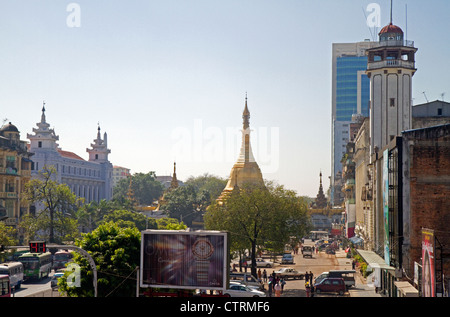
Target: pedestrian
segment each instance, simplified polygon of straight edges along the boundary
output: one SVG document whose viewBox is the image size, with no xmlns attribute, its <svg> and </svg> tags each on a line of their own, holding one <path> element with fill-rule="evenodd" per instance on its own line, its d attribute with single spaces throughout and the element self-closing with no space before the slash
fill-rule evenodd
<svg viewBox="0 0 450 317">
<path fill-rule="evenodd" d="M 281 293 L 283 293 L 284 289 L 284 287 L 286 283 L 284 279 L 285 278 L 281 278 L 280 280 L 281 288 Z"/>
<path fill-rule="evenodd" d="M 259 268 L 257 273 L 258 275 L 258 279 L 261 280 L 262 274 L 260 269 Z"/>
<path fill-rule="evenodd" d="M 275 297 L 280 297 L 281 295 L 281 288 L 280 283 L 276 283 L 275 288 Z"/>
<path fill-rule="evenodd" d="M 305 276 L 305 286 L 306 284 L 307 283 L 309 282 L 309 274 L 307 270 Z"/>
<path fill-rule="evenodd" d="M 311 270 L 310 272 L 309 280 L 310 282 L 311 287 L 313 284 L 313 274 Z"/>
<path fill-rule="evenodd" d="M 268 286 L 268 290 L 269 296 L 270 297 L 272 296 L 273 282 L 273 277 L 271 276 L 269 276 Z"/>
<path fill-rule="evenodd" d="M 265 269 L 263 271 L 263 275 L 264 283 L 267 283 L 267 273 Z"/>
</svg>

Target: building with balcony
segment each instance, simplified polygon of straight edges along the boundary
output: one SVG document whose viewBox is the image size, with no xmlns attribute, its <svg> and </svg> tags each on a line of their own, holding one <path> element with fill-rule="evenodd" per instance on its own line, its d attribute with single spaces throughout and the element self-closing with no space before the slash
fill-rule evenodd
<svg viewBox="0 0 450 317">
<path fill-rule="evenodd" d="M 7 225 L 16 226 L 18 222 L 18 218 L 29 212 L 30 206 L 21 200 L 25 184 L 29 181 L 31 176 L 32 162 L 30 158 L 32 155 L 27 148 L 26 141 L 20 141 L 20 133 L 16 126 L 10 122 L 0 128 L 0 220 L 5 221 Z"/>
</svg>

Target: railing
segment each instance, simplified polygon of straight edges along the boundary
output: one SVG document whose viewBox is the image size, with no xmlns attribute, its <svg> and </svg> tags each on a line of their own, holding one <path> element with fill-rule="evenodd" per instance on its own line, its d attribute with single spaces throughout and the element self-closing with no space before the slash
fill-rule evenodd
<svg viewBox="0 0 450 317">
<path fill-rule="evenodd" d="M 17 197 L 17 193 L 13 192 L 0 192 L 0 198 L 3 199 L 16 199 Z"/>
<path fill-rule="evenodd" d="M 414 41 L 400 40 L 386 40 L 388 41 L 384 41 L 376 42 L 371 46 L 372 48 L 388 46 L 399 46 L 410 47 L 414 48 Z"/>
<path fill-rule="evenodd" d="M 400 67 L 413 69 L 415 68 L 415 64 L 414 62 L 401 60 L 396 59 L 394 60 L 388 60 L 373 62 L 368 62 L 367 68 L 368 70 L 375 69 L 390 67 Z"/>
</svg>

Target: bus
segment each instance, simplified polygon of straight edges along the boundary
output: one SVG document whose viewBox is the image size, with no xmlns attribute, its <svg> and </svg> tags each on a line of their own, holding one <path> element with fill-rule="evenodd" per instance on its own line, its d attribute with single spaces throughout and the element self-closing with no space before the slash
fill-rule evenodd
<svg viewBox="0 0 450 317">
<path fill-rule="evenodd" d="M 8 263 L 4 263 L 0 264 L 0 274 L 4 275 L 8 275 L 10 277 L 10 281 L 11 287 L 14 287 L 14 289 L 19 289 L 24 279 L 24 267 L 22 263 L 20 262 L 6 262 Z"/>
<path fill-rule="evenodd" d="M 11 289 L 10 280 L 8 275 L 0 274 L 0 297 L 11 297 Z"/>
<path fill-rule="evenodd" d="M 327 240 L 329 235 L 328 231 L 311 231 L 309 235 L 309 238 L 314 241 L 319 240 Z"/>
<path fill-rule="evenodd" d="M 66 267 L 66 264 L 72 261 L 73 256 L 73 252 L 71 252 L 67 250 L 59 250 L 54 254 L 53 267 L 53 268 L 55 271 Z"/>
<path fill-rule="evenodd" d="M 45 276 L 48 277 L 50 273 L 52 266 L 52 255 L 49 251 L 45 253 L 26 253 L 19 257 L 19 261 L 23 263 L 24 267 L 24 279 L 34 278 L 41 279 Z"/>
</svg>

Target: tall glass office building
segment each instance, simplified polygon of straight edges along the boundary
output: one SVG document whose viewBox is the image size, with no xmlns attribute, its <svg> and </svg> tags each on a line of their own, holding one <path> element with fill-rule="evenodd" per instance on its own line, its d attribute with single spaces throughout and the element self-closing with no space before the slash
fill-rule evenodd
<svg viewBox="0 0 450 317">
<path fill-rule="evenodd" d="M 370 48 L 375 43 L 368 41 L 353 43 L 333 43 L 332 96 L 332 146 L 331 201 L 333 205 L 339 204 L 343 195 L 340 191 L 339 186 L 335 187 L 336 179 L 336 175 L 342 171 L 342 167 L 341 160 L 346 150 L 346 145 L 349 140 L 349 130 L 353 114 L 359 114 L 366 117 L 369 117 L 370 87 L 370 81 L 365 72 L 367 68 L 367 62 L 366 49 Z"/>
</svg>

